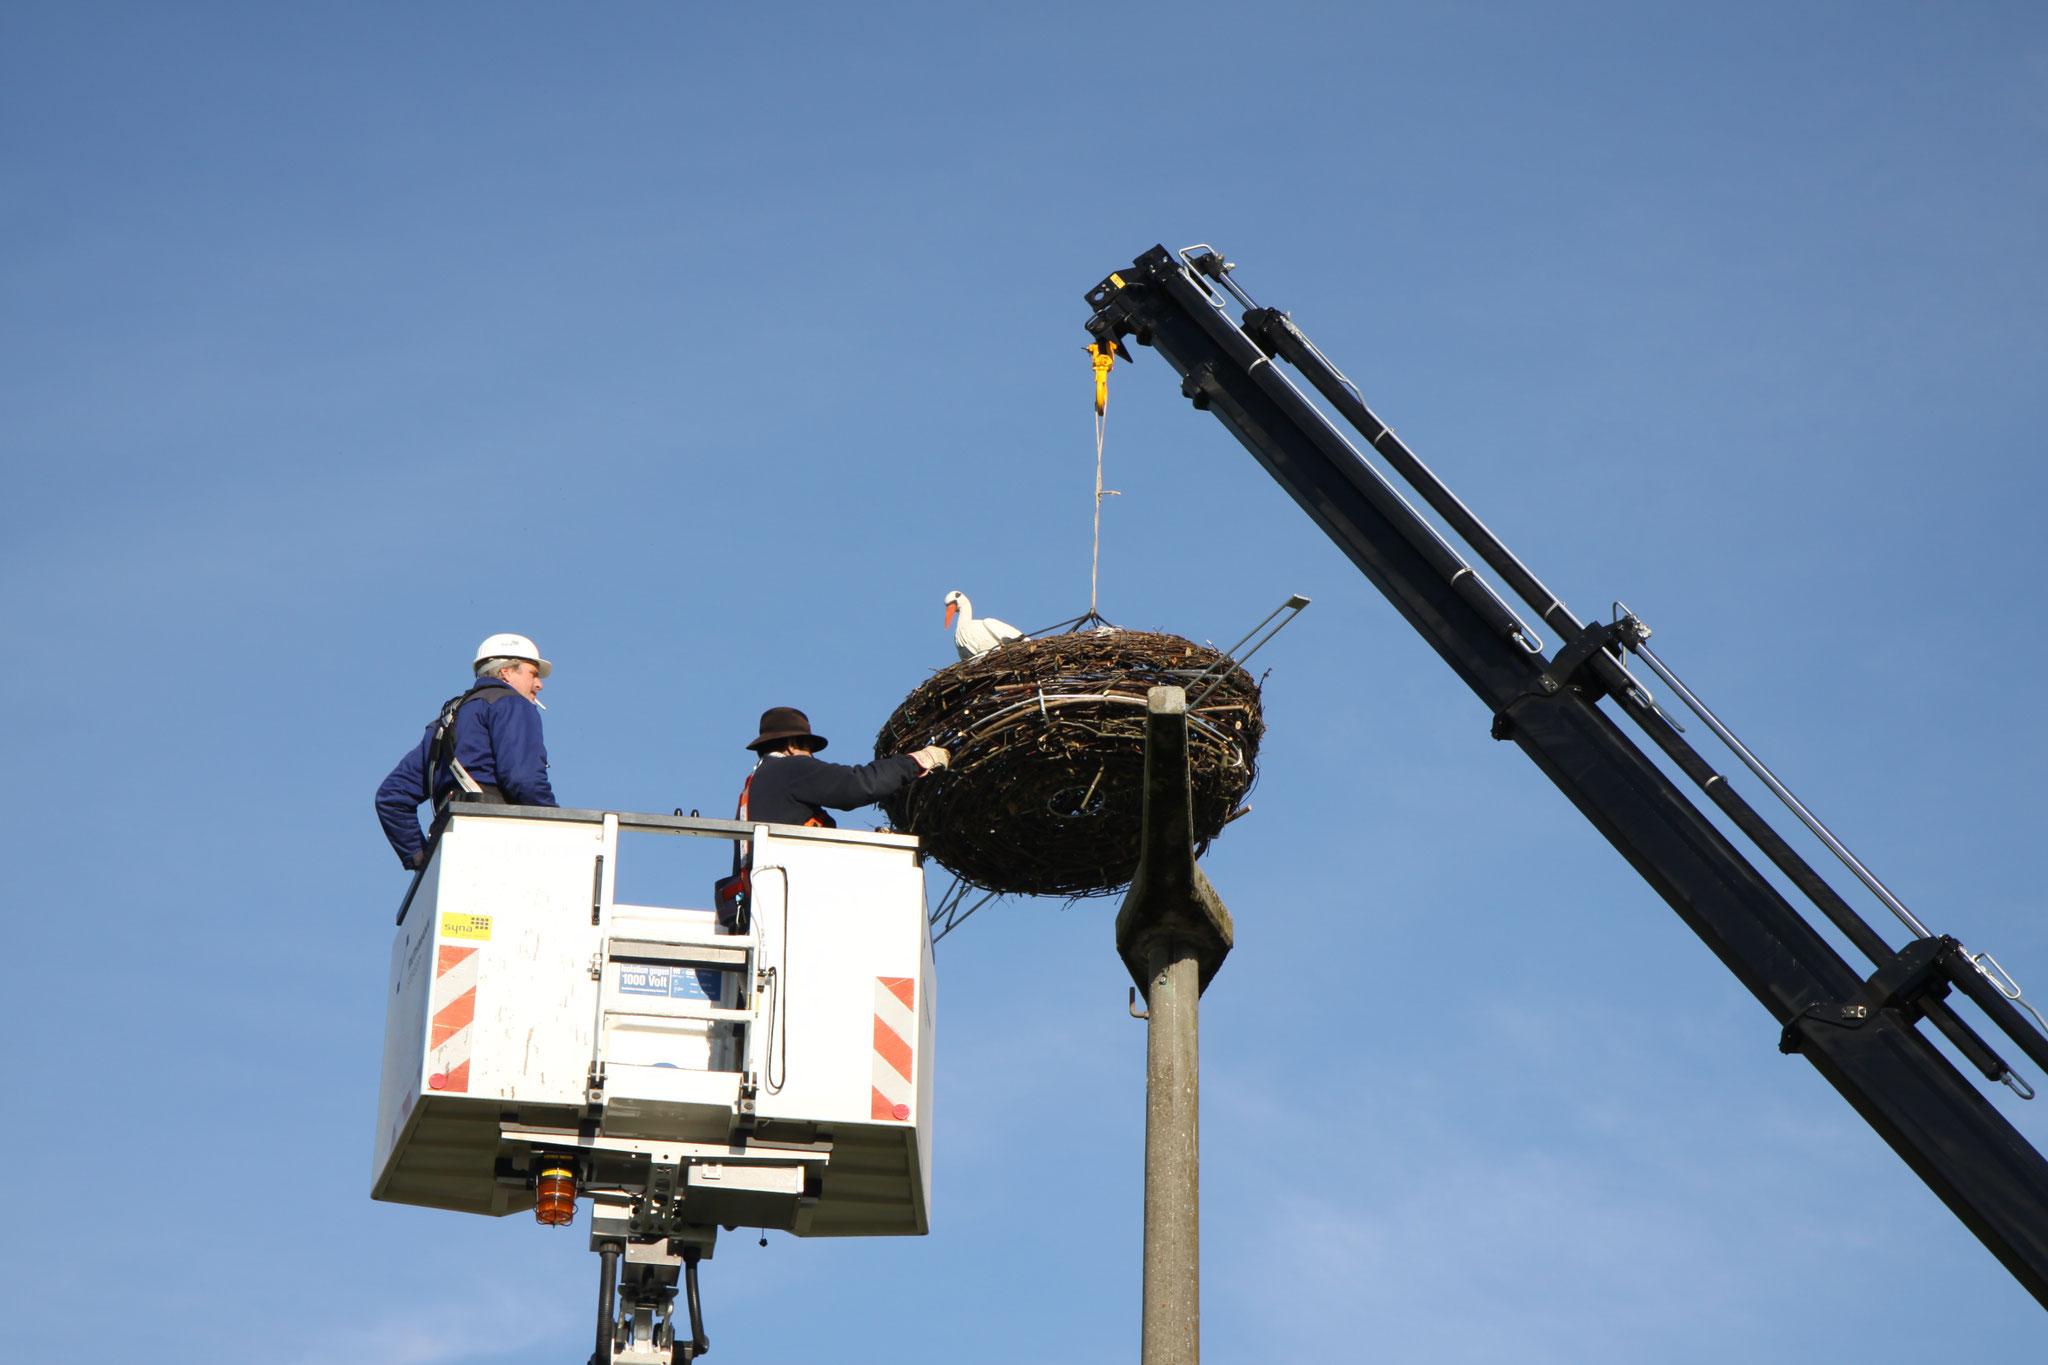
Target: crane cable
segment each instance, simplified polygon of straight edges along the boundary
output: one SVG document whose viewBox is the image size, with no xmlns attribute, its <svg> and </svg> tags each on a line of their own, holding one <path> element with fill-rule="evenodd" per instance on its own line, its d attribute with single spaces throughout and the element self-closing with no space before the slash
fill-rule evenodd
<svg viewBox="0 0 2048 1365">
<path fill-rule="evenodd" d="M 1091 356 L 1095 382 L 1094 411 L 1095 415 L 1096 461 L 1094 504 L 1093 548 L 1091 562 L 1091 589 L 1089 617 L 1101 621 L 1097 610 L 1098 602 L 1101 503 L 1104 497 L 1121 495 L 1116 491 L 1103 489 L 1103 453 L 1108 395 L 1108 375 L 1114 363 L 1117 346 L 1113 341 L 1107 344 L 1096 342 L 1085 347 Z"/>
</svg>

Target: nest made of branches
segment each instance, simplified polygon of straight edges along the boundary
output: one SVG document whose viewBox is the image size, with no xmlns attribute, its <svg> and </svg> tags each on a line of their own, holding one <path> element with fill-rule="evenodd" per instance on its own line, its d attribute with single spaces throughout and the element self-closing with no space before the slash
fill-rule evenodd
<svg viewBox="0 0 2048 1365">
<path fill-rule="evenodd" d="M 1139 852 L 1147 690 L 1177 684 L 1188 691 L 1191 782 L 1196 836 L 1203 849 L 1233 816 L 1256 779 L 1256 756 L 1263 728 L 1259 685 L 1217 650 L 1169 634 L 1102 628 L 1013 642 L 940 671 L 907 697 L 877 735 L 876 756 L 906 753 L 935 743 L 952 751 L 951 767 L 928 774 L 882 804 L 895 828 L 919 835 L 930 855 L 970 885 L 993 892 L 1081 897 L 1111 894 L 1132 880 Z"/>
</svg>

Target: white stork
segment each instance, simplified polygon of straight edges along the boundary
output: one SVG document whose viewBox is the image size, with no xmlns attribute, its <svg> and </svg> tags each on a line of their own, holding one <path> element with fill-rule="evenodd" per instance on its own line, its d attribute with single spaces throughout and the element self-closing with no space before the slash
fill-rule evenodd
<svg viewBox="0 0 2048 1365">
<path fill-rule="evenodd" d="M 945 597 L 945 623 L 954 629 L 954 641 L 961 660 L 970 660 L 988 652 L 1006 641 L 1025 638 L 1021 631 L 1005 622 L 991 618 L 976 619 L 970 601 L 964 593 L 954 590 Z M 953 623 L 957 612 L 959 618 L 957 626 Z"/>
</svg>

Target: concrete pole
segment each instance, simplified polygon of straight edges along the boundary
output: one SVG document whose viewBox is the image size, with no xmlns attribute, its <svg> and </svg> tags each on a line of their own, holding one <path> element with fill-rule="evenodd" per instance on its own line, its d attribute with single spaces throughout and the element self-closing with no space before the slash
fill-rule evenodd
<svg viewBox="0 0 2048 1365">
<path fill-rule="evenodd" d="M 1117 950 L 1147 1002 L 1148 1028 L 1141 1365 L 1196 1365 L 1199 1359 L 1198 1092 L 1198 1000 L 1234 942 L 1230 914 L 1195 862 L 1185 693 L 1178 687 L 1155 687 L 1148 692 L 1141 846 L 1138 865 L 1116 923 Z"/>
<path fill-rule="evenodd" d="M 1199 962 L 1191 944 L 1173 942 L 1158 944 L 1150 954 L 1148 1021 L 1141 1365 L 1196 1365 L 1199 1359 L 1199 1271 L 1198 1060 Z"/>
</svg>

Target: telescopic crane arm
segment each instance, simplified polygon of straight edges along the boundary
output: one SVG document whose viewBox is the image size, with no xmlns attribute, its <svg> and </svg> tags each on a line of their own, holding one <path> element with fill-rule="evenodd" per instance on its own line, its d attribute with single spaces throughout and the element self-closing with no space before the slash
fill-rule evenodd
<svg viewBox="0 0 2048 1365">
<path fill-rule="evenodd" d="M 1088 330 L 1104 348 L 1129 337 L 1158 351 L 1182 378 L 1182 393 L 1225 425 L 1489 708 L 1494 738 L 1514 741 L 1723 962 L 1781 1025 L 1781 1050 L 1803 1054 L 2038 1300 L 2048 1307 L 2048 1162 L 1916 1026 L 1929 1020 L 1984 1077 L 2032 1093 L 1945 1000 L 1952 986 L 1968 994 L 2035 1064 L 2048 1071 L 2048 1043 L 1953 938 L 1931 934 L 1852 859 L 1851 864 L 1917 936 L 1895 951 L 1696 751 L 1628 670 L 1631 653 L 1677 684 L 1647 647 L 1648 629 L 1631 614 L 1609 623 L 1579 621 L 1387 428 L 1285 313 L 1259 306 L 1230 278 L 1231 264 L 1205 246 L 1173 254 L 1158 246 L 1090 291 Z M 1599 704 L 1608 698 L 1873 965 L 1867 977 L 1854 969 Z M 1540 628 L 1521 619 L 1275 363 L 1289 363 L 1536 615 Z M 1551 658 L 1539 652 L 1541 626 L 1563 641 Z M 1716 732 L 1735 740 L 1701 707 Z"/>
</svg>

